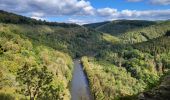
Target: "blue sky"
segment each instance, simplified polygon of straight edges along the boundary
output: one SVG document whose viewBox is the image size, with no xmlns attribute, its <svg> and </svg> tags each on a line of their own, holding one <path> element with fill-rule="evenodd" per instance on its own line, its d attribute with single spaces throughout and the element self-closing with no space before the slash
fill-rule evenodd
<svg viewBox="0 0 170 100">
<path fill-rule="evenodd" d="M 19 14 L 37 19 L 60 22 L 72 23 L 76 23 L 81 24 L 98 22 L 111 20 L 126 19 L 131 19 L 144 20 L 142 19 L 149 20 L 165 20 L 170 18 L 170 0 L 0 0 L 0 9 L 3 10 L 16 13 Z"/>
<path fill-rule="evenodd" d="M 150 0 L 144 0 L 140 2 L 129 2 L 126 0 L 89 0 L 94 7 L 97 8 L 103 8 L 105 7 L 116 8 L 120 10 L 128 9 L 133 10 L 147 10 L 156 9 L 154 10 L 161 9 L 170 9 L 170 6 L 168 5 L 154 5 L 149 3 L 151 2 L 147 2 Z M 170 0 L 169 1 L 170 3 Z"/>
</svg>

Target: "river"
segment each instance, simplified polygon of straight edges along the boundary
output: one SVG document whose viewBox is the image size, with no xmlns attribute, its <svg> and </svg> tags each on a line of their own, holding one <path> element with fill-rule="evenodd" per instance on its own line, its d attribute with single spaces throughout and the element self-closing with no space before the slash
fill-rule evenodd
<svg viewBox="0 0 170 100">
<path fill-rule="evenodd" d="M 71 83 L 71 98 L 72 96 L 71 100 L 93 100 L 91 99 L 90 90 L 88 85 L 88 81 L 86 76 L 84 72 L 81 64 L 79 59 L 75 59 L 77 60 L 74 60 L 74 66 L 73 77 Z"/>
</svg>

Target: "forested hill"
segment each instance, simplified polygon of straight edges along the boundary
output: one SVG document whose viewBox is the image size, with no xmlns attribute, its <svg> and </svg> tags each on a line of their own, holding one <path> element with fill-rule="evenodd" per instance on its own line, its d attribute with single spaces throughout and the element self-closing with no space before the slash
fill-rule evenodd
<svg viewBox="0 0 170 100">
<path fill-rule="evenodd" d="M 68 53 L 73 57 L 79 56 L 87 54 L 91 54 L 91 53 L 95 52 L 102 42 L 101 36 L 101 32 L 96 31 L 92 29 L 89 29 L 85 27 L 79 25 L 73 24 L 61 23 L 53 22 L 37 21 L 37 20 L 25 17 L 11 13 L 10 13 L 2 11 L 0 13 L 0 18 L 1 26 L 6 28 L 13 32 L 13 33 L 18 34 L 22 36 L 24 36 L 32 40 L 34 44 L 38 43 L 42 43 L 42 44 L 53 48 L 57 50 L 64 51 L 62 52 Z"/>
<path fill-rule="evenodd" d="M 123 43 L 128 44 L 132 44 L 141 42 L 146 41 L 165 35 L 165 34 L 169 29 L 170 25 L 170 21 L 169 20 L 165 21 L 154 21 L 136 20 L 116 20 L 118 21 L 106 22 L 98 23 L 83 25 L 86 27 L 94 29 L 98 31 L 100 31 L 109 34 L 113 36 L 115 36 L 120 39 Z"/>
<path fill-rule="evenodd" d="M 165 35 L 158 38 L 141 43 L 135 44 L 134 47 L 135 48 L 143 52 L 147 52 L 153 55 L 155 55 L 155 60 L 159 60 L 159 56 L 160 56 L 164 59 L 160 59 L 163 61 L 158 61 L 162 63 L 160 65 L 160 63 L 156 65 L 156 67 L 157 71 L 165 73 L 163 77 L 161 78 L 159 83 L 156 87 L 152 89 L 139 94 L 138 99 L 141 100 L 168 100 L 169 97 L 170 99 L 170 70 L 169 72 L 165 72 L 165 71 L 169 71 L 165 68 L 170 68 L 170 50 L 170 31 L 167 31 Z"/>
<path fill-rule="evenodd" d="M 167 31 L 165 35 L 162 36 L 148 41 L 140 43 L 134 44 L 133 46 L 138 49 L 144 52 L 148 52 L 154 55 L 155 54 L 159 54 L 165 52 L 169 52 L 170 50 L 170 31 Z"/>
<path fill-rule="evenodd" d="M 112 45 L 102 49 L 99 52 L 95 57 L 83 57 L 82 59 L 83 65 L 89 79 L 90 85 L 90 87 L 94 96 L 98 100 L 101 98 L 108 100 L 144 100 L 168 100 L 169 96 L 169 90 L 170 92 L 169 84 L 170 76 L 169 78 L 170 73 L 169 68 L 170 70 L 170 42 L 169 31 L 168 31 L 164 33 L 165 35 L 159 37 L 154 39 L 148 40 L 148 41 L 130 45 L 126 45 L 126 46 L 122 48 L 117 48 L 119 47 L 112 44 Z M 139 95 L 137 94 L 142 93 Z"/>
<path fill-rule="evenodd" d="M 119 21 L 107 22 L 84 25 L 86 27 L 92 28 L 99 31 L 102 31 L 104 35 L 103 34 L 104 39 L 109 43 L 102 48 L 102 49 L 98 51 L 97 55 L 94 57 L 83 57 L 82 60 L 83 64 L 88 76 L 90 84 L 90 87 L 95 98 L 99 99 L 102 98 L 107 100 L 111 99 L 126 100 L 164 100 L 169 97 L 169 80 L 170 80 L 169 76 L 170 72 L 169 73 L 170 63 L 170 43 L 169 39 L 170 21 L 146 21 L 124 20 Z M 142 93 L 139 95 L 137 94 Z"/>
<path fill-rule="evenodd" d="M 90 28 L 93 28 L 99 31 L 100 31 L 114 35 L 120 35 L 126 32 L 131 30 L 140 28 L 144 27 L 148 27 L 148 26 L 156 24 L 157 22 L 152 21 L 138 20 L 116 20 L 114 21 L 110 21 L 109 23 L 109 21 L 97 23 L 87 24 L 83 26 Z"/>
<path fill-rule="evenodd" d="M 8 12 L 1 10 L 0 11 L 0 22 L 3 23 L 19 24 L 23 24 L 36 25 L 43 25 L 56 26 L 68 28 L 69 27 L 80 27 L 79 25 L 66 23 L 51 22 L 48 22 L 44 20 L 45 21 L 41 20 L 38 20 L 23 16 Z"/>
<path fill-rule="evenodd" d="M 34 41 L 23 34 L 19 34 L 20 31 L 11 30 L 10 28 L 10 24 L 2 24 L 1 22 L 0 27 L 0 100 L 21 100 L 25 99 L 28 100 L 29 96 L 33 94 L 35 96 L 30 98 L 38 98 L 38 100 L 47 100 L 47 98 L 50 100 L 57 100 L 61 99 L 68 100 L 71 98 L 68 86 L 69 86 L 69 82 L 71 81 L 72 75 L 73 63 L 71 58 L 68 54 L 61 51 L 59 51 L 48 46 L 40 42 L 36 42 L 36 44 Z M 15 25 L 12 25 L 13 29 L 18 28 L 20 28 Z M 29 32 L 29 26 L 25 26 L 25 30 L 26 28 Z M 36 92 L 32 90 L 36 90 L 38 92 Z M 19 29 L 22 30 L 22 28 Z M 30 87 L 28 88 L 25 87 Z"/>
<path fill-rule="evenodd" d="M 82 25 L 89 28 L 93 28 L 96 29 L 96 28 L 106 24 L 110 23 L 110 21 L 107 21 L 103 22 L 94 23 L 86 24 Z"/>
</svg>

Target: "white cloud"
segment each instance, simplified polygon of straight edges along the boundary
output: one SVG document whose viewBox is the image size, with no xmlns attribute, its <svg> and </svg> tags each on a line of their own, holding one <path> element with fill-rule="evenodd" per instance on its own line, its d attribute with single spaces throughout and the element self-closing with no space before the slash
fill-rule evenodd
<svg viewBox="0 0 170 100">
<path fill-rule="evenodd" d="M 159 19 L 169 19 L 170 17 L 170 9 L 160 10 L 142 10 L 144 11 L 136 10 L 130 10 L 126 9 L 121 11 L 116 10 L 118 9 L 110 8 L 101 8 L 103 9 L 98 9 L 97 11 L 97 15 L 95 16 L 105 17 L 107 19 L 111 19 L 109 18 L 114 19 L 147 19 L 145 20 L 150 19 L 154 20 Z"/>
<path fill-rule="evenodd" d="M 161 5 L 170 5 L 170 0 L 150 0 L 151 5 L 152 4 Z"/>
<path fill-rule="evenodd" d="M 112 17 L 114 18 L 123 19 L 121 18 L 128 19 L 146 19 L 147 21 L 147 19 L 151 20 L 155 20 L 160 19 L 161 20 L 170 18 L 170 9 L 166 9 L 168 10 L 146 10 L 142 11 L 132 10 L 123 10 L 119 12 L 118 12 L 115 14 L 117 15 Z"/>
<path fill-rule="evenodd" d="M 134 13 L 132 12 L 135 12 L 127 9 L 126 10 L 122 10 L 122 12 L 120 12 L 120 15 L 124 15 L 125 16 L 130 17 L 134 15 Z"/>
<path fill-rule="evenodd" d="M 32 12 L 32 14 L 31 12 L 32 16 L 41 17 L 46 15 L 42 12 Z"/>
<path fill-rule="evenodd" d="M 87 17 L 83 18 L 68 18 L 67 22 L 70 23 L 76 23 L 80 25 L 92 23 L 103 21 L 105 21 L 105 19 L 103 18 L 98 19 L 96 18 L 92 18 Z"/>
<path fill-rule="evenodd" d="M 97 14 L 104 17 L 107 16 L 111 16 L 117 12 L 117 9 L 111 8 L 102 8 L 97 10 Z"/>
<path fill-rule="evenodd" d="M 101 17 L 99 18 L 100 19 L 95 21 L 97 22 L 101 21 L 105 21 L 108 20 L 106 21 L 113 20 L 123 19 L 136 20 L 166 20 L 170 18 L 170 9 L 164 10 L 145 10 L 141 11 L 135 10 L 131 10 L 125 9 L 127 10 L 117 11 L 113 13 L 110 13 L 110 16 L 109 14 L 106 16 L 96 15 Z M 85 21 L 84 19 L 84 22 L 89 23 L 89 21 L 87 20 Z"/>
<path fill-rule="evenodd" d="M 48 15 L 51 16 L 70 15 L 93 15 L 94 13 L 94 9 L 91 5 L 90 2 L 83 0 L 0 0 L 0 9 L 4 10 L 13 11 L 11 12 L 23 13 L 30 14 L 31 17 L 33 15 L 31 14 L 40 13 L 41 13 L 41 16 L 45 15 L 48 16 Z"/>
<path fill-rule="evenodd" d="M 151 3 L 149 4 L 158 5 L 170 5 L 170 0 L 150 0 L 146 1 Z M 138 2 L 143 1 L 145 0 L 125 0 L 128 2 Z"/>
<path fill-rule="evenodd" d="M 69 23 L 76 23 L 80 25 L 87 24 L 89 22 L 87 20 L 83 20 L 70 18 L 68 20 Z"/>
</svg>

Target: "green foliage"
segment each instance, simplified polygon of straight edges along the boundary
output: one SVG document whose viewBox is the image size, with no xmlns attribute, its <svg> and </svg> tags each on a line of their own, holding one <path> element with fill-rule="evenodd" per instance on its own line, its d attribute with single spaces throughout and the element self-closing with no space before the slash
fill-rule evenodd
<svg viewBox="0 0 170 100">
<path fill-rule="evenodd" d="M 96 23 L 84 25 L 84 26 L 96 29 L 96 30 L 106 33 L 108 33 L 115 36 L 124 34 L 124 33 L 129 31 L 132 30 L 144 27 L 148 27 L 148 26 L 156 24 L 157 23 L 152 21 L 138 20 L 114 20 L 116 21 L 106 22 Z"/>
<path fill-rule="evenodd" d="M 145 52 L 151 53 L 153 55 L 162 54 L 160 53 L 169 52 L 170 50 L 170 40 L 169 42 L 170 37 L 168 36 L 163 36 L 152 40 L 140 43 L 133 45 L 133 47 L 142 51 Z"/>
<path fill-rule="evenodd" d="M 132 44 L 141 42 L 150 40 L 156 38 L 161 37 L 159 36 L 164 36 L 166 33 L 170 28 L 170 21 L 164 21 L 157 24 L 153 25 L 152 25 L 148 27 L 141 28 L 129 31 L 120 36 L 120 37 L 123 41 L 123 42 L 127 44 L 128 43 Z"/>
<path fill-rule="evenodd" d="M 23 83 L 27 83 L 31 81 L 32 86 L 39 84 L 41 88 L 39 93 L 36 97 L 41 100 L 46 100 L 46 98 L 51 98 L 51 100 L 56 99 L 54 98 L 68 100 L 70 97 L 70 95 L 68 87 L 70 81 L 72 77 L 72 70 L 73 64 L 72 60 L 69 55 L 66 54 L 55 50 L 49 47 L 45 46 L 44 46 L 40 43 L 37 42 L 36 44 L 32 43 L 32 41 L 24 36 L 20 37 L 19 35 L 14 32 L 11 31 L 7 26 L 1 24 L 2 26 L 0 29 L 0 51 L 1 49 L 0 58 L 0 78 L 1 76 L 0 83 L 0 92 L 3 93 L 14 94 L 13 98 L 17 99 L 21 99 L 24 98 L 28 99 L 28 97 L 23 95 L 25 93 L 29 93 L 26 91 L 21 94 L 20 93 L 15 91 L 20 91 L 24 89 L 26 90 L 25 85 L 27 85 Z M 51 81 L 48 86 L 45 82 L 44 83 L 48 77 Z M 30 66 L 28 67 L 30 68 L 26 69 L 22 66 L 26 64 L 24 63 L 27 63 L 27 67 Z M 44 70 L 42 66 L 46 66 L 47 70 Z M 20 79 L 16 80 L 16 77 Z M 19 80 L 21 84 L 19 86 Z M 52 74 L 53 78 L 50 77 Z M 41 92 L 41 91 L 45 91 L 46 92 Z M 29 81 L 28 80 L 24 79 L 29 79 Z"/>
<path fill-rule="evenodd" d="M 120 40 L 118 40 L 120 39 L 109 34 L 103 33 L 103 39 L 108 42 L 114 44 L 119 43 Z"/>
<path fill-rule="evenodd" d="M 94 29 L 105 24 L 110 23 L 110 21 L 104 21 L 106 22 L 93 23 L 82 25 L 89 28 L 93 28 L 91 29 L 95 28 Z"/>
<path fill-rule="evenodd" d="M 149 100 L 164 100 L 168 98 L 170 98 L 170 94 L 169 96 L 170 92 L 170 87 L 169 89 L 170 85 L 170 72 L 167 72 L 161 79 L 160 84 L 156 87 L 148 91 L 146 91 L 140 94 L 137 99 L 140 100 L 140 99 Z"/>
<path fill-rule="evenodd" d="M 51 99 L 49 100 L 54 100 L 59 99 L 60 92 L 57 91 L 59 90 L 51 85 L 51 84 L 53 80 L 53 74 L 47 71 L 47 67 L 45 66 L 42 67 L 41 65 L 35 66 L 28 66 L 28 64 L 25 64 L 22 68 L 18 70 L 16 79 L 18 80 L 21 86 L 23 86 L 23 89 L 22 87 L 20 93 L 24 94 L 25 96 L 29 96 L 30 98 L 30 100 L 34 100 L 36 98 L 45 98 L 42 96 L 45 96 L 47 98 L 51 97 Z M 52 97 L 48 95 L 52 95 L 54 97 Z"/>
<path fill-rule="evenodd" d="M 160 77 L 169 70 L 169 43 L 169 36 L 165 35 L 164 37 L 165 32 L 163 32 L 161 37 L 144 42 L 132 45 L 133 46 L 127 45 L 123 46 L 123 48 L 118 48 L 120 47 L 114 44 L 108 44 L 111 46 L 105 46 L 105 48 L 102 48 L 99 52 L 95 57 L 95 58 L 91 60 L 91 58 L 86 58 L 86 61 L 82 60 L 85 67 L 86 72 L 89 78 L 90 84 L 90 86 L 95 98 L 101 98 L 100 96 L 101 94 L 104 99 L 109 99 L 111 98 L 124 100 L 125 99 L 136 99 L 136 95 L 141 92 L 144 91 L 148 90 L 158 85 Z M 112 68 L 122 69 L 120 70 L 118 74 L 113 74 L 115 75 L 110 77 L 110 72 L 115 73 L 116 70 Z M 136 84 L 132 85 L 134 83 L 131 83 L 130 79 L 136 80 Z M 114 93 L 113 90 L 119 94 L 111 94 L 109 97 L 110 92 Z M 96 90 L 101 90 L 100 95 L 95 95 L 99 92 Z M 117 81 L 117 84 L 114 84 L 115 87 L 112 87 L 112 84 Z M 120 80 L 122 79 L 126 79 L 128 75 L 130 75 L 127 79 L 128 81 L 124 80 Z M 110 86 L 109 87 L 110 90 L 107 91 L 106 86 Z M 127 82 L 123 85 L 122 82 Z M 125 74 L 123 73 L 127 73 L 129 74 L 127 75 Z M 110 79 L 114 77 L 114 80 Z M 122 89 L 117 87 L 121 87 L 124 89 Z M 112 82 L 107 84 L 107 82 L 111 82 L 110 81 Z M 122 72 L 122 70 L 126 71 Z M 125 90 L 125 92 L 121 91 Z M 138 34 L 135 35 L 138 36 Z M 160 32 L 159 30 L 158 33 Z M 109 78 L 108 80 L 106 79 Z"/>
<path fill-rule="evenodd" d="M 118 21 L 106 22 L 98 23 L 83 25 L 86 27 L 94 28 L 95 29 L 102 32 L 110 34 L 114 36 L 115 36 L 119 37 L 122 41 L 123 43 L 128 44 L 132 44 L 145 41 L 159 37 L 165 35 L 166 32 L 168 32 L 170 25 L 170 21 L 154 21 L 136 20 L 116 20 Z"/>
<path fill-rule="evenodd" d="M 168 54 L 165 52 L 160 55 L 162 56 L 157 57 L 156 61 L 154 56 L 148 53 L 144 53 L 136 49 L 130 49 L 124 50 L 120 52 L 115 53 L 111 51 L 109 51 L 108 55 L 107 53 L 102 56 L 98 55 L 94 58 L 88 57 L 83 57 L 82 60 L 83 65 L 90 83 L 90 87 L 92 91 L 94 98 L 101 100 L 106 99 L 115 99 L 136 98 L 135 96 L 142 91 L 150 89 L 154 87 L 158 84 L 160 78 L 164 72 L 170 68 L 168 68 L 169 64 L 169 52 Z M 157 64 L 159 65 L 157 69 Z"/>
<path fill-rule="evenodd" d="M 73 57 L 79 57 L 83 55 L 87 55 L 97 51 L 100 46 L 102 46 L 103 42 L 102 34 L 99 32 L 85 28 L 86 27 L 74 27 L 68 28 L 52 26 L 40 25 L 33 26 L 29 25 L 25 25 L 17 24 L 19 25 L 9 24 L 0 24 L 4 31 L 4 29 L 14 33 L 17 34 L 21 35 L 24 39 L 26 37 L 30 39 L 33 43 L 33 44 L 37 45 L 41 44 L 46 46 L 51 47 L 54 49 L 62 51 L 66 53 L 68 53 Z M 89 45 L 84 45 L 84 44 L 88 44 Z"/>
<path fill-rule="evenodd" d="M 89 61 L 87 58 L 83 57 L 82 59 L 83 65 L 88 76 L 88 78 L 90 82 L 90 87 L 94 96 L 97 100 L 102 100 L 117 99 L 120 97 L 129 95 L 133 95 L 138 93 L 144 90 L 146 86 L 146 85 L 143 81 L 135 79 L 136 78 L 131 77 L 131 74 L 127 72 L 125 68 L 121 67 L 117 67 L 108 63 L 99 61 L 91 60 Z"/>
</svg>

